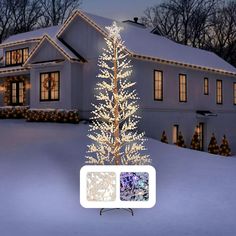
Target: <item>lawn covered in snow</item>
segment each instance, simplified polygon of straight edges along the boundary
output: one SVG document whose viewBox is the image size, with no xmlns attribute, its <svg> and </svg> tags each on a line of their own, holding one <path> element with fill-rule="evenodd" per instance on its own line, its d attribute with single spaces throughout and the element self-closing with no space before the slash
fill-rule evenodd
<svg viewBox="0 0 236 236">
<path fill-rule="evenodd" d="M 236 158 L 225 158 L 161 143 L 152 139 L 148 139 L 147 146 L 157 172 L 157 205 L 151 209 L 135 209 L 133 217 L 125 211 L 116 211 L 108 212 L 99 217 L 99 209 L 85 209 L 80 206 L 79 199 L 79 169 L 84 165 L 86 146 L 89 141 L 86 136 L 89 125 L 81 124 L 77 125 L 67 124 L 29 123 L 19 120 L 0 120 L 0 139 L 1 143 L 0 158 L 0 236 L 7 236 L 89 236 L 100 235 L 105 236 L 128 235 L 171 236 L 194 235 L 231 236 L 236 235 Z"/>
</svg>

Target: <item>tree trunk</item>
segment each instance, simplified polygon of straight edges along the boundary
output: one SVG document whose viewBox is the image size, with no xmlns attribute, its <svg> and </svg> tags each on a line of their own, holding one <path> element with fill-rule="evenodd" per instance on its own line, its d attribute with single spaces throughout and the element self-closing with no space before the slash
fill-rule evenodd
<svg viewBox="0 0 236 236">
<path fill-rule="evenodd" d="M 114 66 L 114 81 L 113 79 L 114 86 L 113 90 L 114 100 L 114 142 L 115 154 L 114 152 L 115 160 L 115 164 L 118 165 L 120 164 L 120 149 L 119 130 L 119 113 L 118 94 L 118 87 L 117 68 L 117 45 L 118 44 L 114 43 L 114 58 L 113 62 Z"/>
</svg>

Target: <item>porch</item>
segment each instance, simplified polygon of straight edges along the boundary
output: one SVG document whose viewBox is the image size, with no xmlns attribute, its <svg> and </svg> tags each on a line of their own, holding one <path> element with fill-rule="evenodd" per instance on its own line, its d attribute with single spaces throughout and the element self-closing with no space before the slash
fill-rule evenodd
<svg viewBox="0 0 236 236">
<path fill-rule="evenodd" d="M 28 106 L 30 103 L 30 75 L 29 73 L 25 74 L 15 75 L 6 75 L 2 76 L 2 74 L 0 70 L 0 77 L 1 75 L 0 82 L 0 106 Z"/>
</svg>

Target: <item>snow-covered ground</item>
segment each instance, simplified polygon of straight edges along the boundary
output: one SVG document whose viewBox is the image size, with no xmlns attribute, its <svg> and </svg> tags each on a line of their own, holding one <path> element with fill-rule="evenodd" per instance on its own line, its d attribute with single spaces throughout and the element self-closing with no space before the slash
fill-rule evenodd
<svg viewBox="0 0 236 236">
<path fill-rule="evenodd" d="M 151 209 L 136 209 L 134 218 L 126 212 L 120 211 L 107 212 L 100 217 L 98 209 L 85 209 L 80 206 L 79 199 L 79 171 L 84 162 L 84 158 L 88 141 L 86 134 L 89 126 L 82 124 L 77 125 L 65 124 L 29 123 L 19 120 L 0 120 L 0 211 L 0 236 L 93 236 L 97 235 L 108 236 L 125 235 L 172 236 L 193 235 L 232 236 L 236 235 L 236 158 L 224 158 L 160 143 L 151 139 L 146 143 L 152 157 L 153 163 L 157 170 L 157 205 Z"/>
</svg>

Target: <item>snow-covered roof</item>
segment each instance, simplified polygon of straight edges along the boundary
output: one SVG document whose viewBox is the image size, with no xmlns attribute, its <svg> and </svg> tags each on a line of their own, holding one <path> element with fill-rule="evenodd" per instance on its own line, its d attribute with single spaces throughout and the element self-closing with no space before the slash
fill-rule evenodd
<svg viewBox="0 0 236 236">
<path fill-rule="evenodd" d="M 123 26 L 123 31 L 121 33 L 122 38 L 125 42 L 126 48 L 133 54 L 154 58 L 169 62 L 174 62 L 174 63 L 192 66 L 196 66 L 200 68 L 205 68 L 215 70 L 219 72 L 224 72 L 232 74 L 236 74 L 236 68 L 231 65 L 221 58 L 214 53 L 204 50 L 176 43 L 174 41 L 170 40 L 165 37 L 150 33 L 149 29 L 145 29 L 128 24 L 119 22 L 119 25 Z M 111 25 L 114 20 L 91 14 L 85 12 L 81 12 L 78 14 L 84 15 L 98 25 L 101 29 L 105 31 L 105 27 Z"/>
<path fill-rule="evenodd" d="M 19 44 L 26 41 L 36 40 L 37 41 L 41 41 L 45 39 L 45 36 L 47 36 L 47 39 L 50 39 L 55 43 L 54 46 L 58 47 L 56 48 L 62 51 L 67 55 L 69 59 L 76 60 L 78 60 L 78 57 L 65 45 L 59 40 L 56 36 L 61 26 L 53 26 L 49 27 L 36 30 L 18 34 L 10 36 L 9 38 L 4 41 L 1 45 L 1 47 L 14 44 L 19 43 Z"/>
<path fill-rule="evenodd" d="M 9 37 L 5 40 L 2 42 L 1 47 L 9 44 L 24 41 L 35 40 L 39 40 L 45 35 L 47 35 L 51 37 L 55 37 L 61 26 L 50 26 L 52 27 L 43 28 L 27 32 L 23 33 L 18 33 L 20 34 L 13 35 Z"/>
<path fill-rule="evenodd" d="M 126 23 L 118 22 L 123 28 L 121 35 L 125 43 L 127 50 L 134 56 L 145 59 L 155 59 L 160 62 L 169 63 L 176 65 L 188 66 L 199 69 L 203 69 L 230 74 L 236 75 L 236 68 L 231 65 L 215 54 L 211 52 L 179 44 L 164 37 L 152 33 L 147 29 L 134 26 Z M 86 12 L 76 11 L 66 22 L 63 26 L 54 26 L 36 30 L 11 36 L 3 42 L 0 46 L 1 47 L 13 44 L 17 42 L 22 42 L 32 40 L 42 40 L 43 35 L 47 35 L 72 59 L 78 59 L 78 55 L 76 55 L 64 44 L 58 38 L 70 22 L 71 18 L 73 21 L 73 16 L 79 15 L 84 18 L 86 18 L 89 22 L 91 24 L 102 32 L 106 32 L 105 27 L 111 25 L 114 20 L 91 14 Z"/>
</svg>

